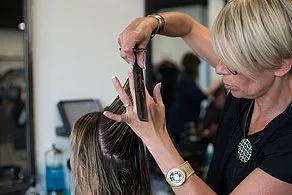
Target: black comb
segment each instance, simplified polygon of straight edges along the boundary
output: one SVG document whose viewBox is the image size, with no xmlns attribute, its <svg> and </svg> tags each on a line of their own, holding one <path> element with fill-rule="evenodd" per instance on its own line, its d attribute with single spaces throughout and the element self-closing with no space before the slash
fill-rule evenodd
<svg viewBox="0 0 292 195">
<path fill-rule="evenodd" d="M 144 121 L 148 121 L 148 116 L 146 100 L 145 92 L 144 81 L 143 71 L 141 67 L 137 64 L 137 60 L 135 62 L 133 66 L 134 82 L 135 93 L 136 101 L 137 112 L 139 120 Z M 142 48 L 136 48 L 138 49 L 134 49 L 134 54 L 136 59 L 136 55 L 137 52 L 145 52 L 146 50 Z"/>
</svg>

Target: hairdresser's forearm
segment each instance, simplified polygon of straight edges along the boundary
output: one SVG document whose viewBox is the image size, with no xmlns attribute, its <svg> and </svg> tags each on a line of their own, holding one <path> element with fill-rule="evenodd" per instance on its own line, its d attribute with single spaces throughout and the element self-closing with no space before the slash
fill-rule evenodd
<svg viewBox="0 0 292 195">
<path fill-rule="evenodd" d="M 146 144 L 150 152 L 153 156 L 164 175 L 172 168 L 177 166 L 183 163 L 185 161 L 184 160 L 180 155 L 174 146 L 170 138 L 167 133 L 168 132 L 161 132 L 161 134 L 154 139 L 149 140 Z M 186 183 L 179 187 L 173 187 L 173 191 L 177 194 L 188 195 L 194 194 L 195 195 L 213 195 L 215 194 L 208 185 L 207 185 L 195 174 L 191 176 L 190 176 Z"/>
<path fill-rule="evenodd" d="M 159 34 L 172 37 L 181 37 L 195 52 L 198 55 L 205 60 L 214 67 L 218 63 L 219 59 L 214 52 L 212 47 L 211 42 L 210 30 L 198 22 L 188 15 L 182 13 L 176 12 L 166 12 L 160 14 L 165 18 L 166 24 L 163 30 Z"/>
<path fill-rule="evenodd" d="M 156 132 L 161 135 L 158 135 L 153 138 L 153 136 L 149 141 L 145 141 L 143 140 L 148 149 L 155 159 L 160 168 L 164 175 L 173 167 L 183 163 L 184 161 L 176 149 L 167 133 L 168 132 Z"/>
<path fill-rule="evenodd" d="M 166 25 L 164 26 L 163 30 L 160 31 L 159 34 L 164 35 L 171 37 L 182 37 L 190 33 L 193 27 L 193 22 L 194 20 L 188 15 L 182 13 L 176 12 L 165 12 L 163 13 L 159 13 L 165 20 L 166 21 Z"/>
</svg>

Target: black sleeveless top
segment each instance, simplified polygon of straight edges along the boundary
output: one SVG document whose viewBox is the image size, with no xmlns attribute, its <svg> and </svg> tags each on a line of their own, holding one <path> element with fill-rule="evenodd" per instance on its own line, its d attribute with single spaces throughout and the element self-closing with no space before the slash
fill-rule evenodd
<svg viewBox="0 0 292 195">
<path fill-rule="evenodd" d="M 229 194 L 238 186 L 240 182 L 256 168 L 259 168 L 272 176 L 285 182 L 292 183 L 292 110 L 292 106 L 288 107 L 285 111 L 275 118 L 261 131 L 248 136 L 247 138 L 251 141 L 253 149 L 251 159 L 246 163 L 241 162 L 238 157 L 238 144 L 243 137 L 242 120 L 252 100 L 234 98 L 230 93 L 227 98 L 221 122 L 218 127 L 214 153 L 213 157 L 206 182 L 215 192 L 221 195 Z"/>
</svg>

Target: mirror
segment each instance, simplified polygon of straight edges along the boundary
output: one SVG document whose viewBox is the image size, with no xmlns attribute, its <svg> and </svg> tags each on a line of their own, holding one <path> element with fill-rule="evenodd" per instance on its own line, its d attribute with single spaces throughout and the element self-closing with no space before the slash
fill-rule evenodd
<svg viewBox="0 0 292 195">
<path fill-rule="evenodd" d="M 35 171 L 34 168 L 33 136 L 32 109 L 32 84 L 31 69 L 32 67 L 29 31 L 30 24 L 29 19 L 30 0 L 19 0 L 15 1 L 5 0 L 0 1 L 0 92 L 0 179 L 0 194 L 23 194 L 28 187 L 29 180 L 33 181 Z"/>
<path fill-rule="evenodd" d="M 198 101 L 196 100 L 191 100 L 186 97 L 173 95 L 183 91 L 175 91 L 178 87 L 177 83 L 178 77 L 183 78 L 181 72 L 187 73 L 182 66 L 183 57 L 189 52 L 193 53 L 192 49 L 180 38 L 173 38 L 157 35 L 151 41 L 148 46 L 146 56 L 146 62 L 147 66 L 146 71 L 146 85 L 149 92 L 152 92 L 156 83 L 162 82 L 162 97 L 165 105 L 167 125 L 171 121 L 175 121 L 176 124 L 172 124 L 172 129 L 179 129 L 172 132 L 169 124 L 168 126 L 168 130 L 177 149 L 184 159 L 189 161 L 192 166 L 195 170 L 197 175 L 203 179 L 206 177 L 206 161 L 205 157 L 207 145 L 210 140 L 204 140 L 204 137 L 198 135 L 197 122 L 185 123 L 180 126 L 176 125 L 182 120 L 175 118 L 181 118 L 186 110 L 173 109 L 174 107 L 174 99 L 183 99 L 180 101 Z M 163 12 L 181 12 L 189 15 L 202 24 L 207 27 L 209 27 L 210 7 L 210 2 L 213 0 L 207 1 L 202 0 L 192 1 L 184 0 L 180 1 L 176 0 L 157 2 L 153 0 L 146 0 L 146 11 L 145 15 L 153 14 Z M 212 75 L 213 69 L 201 58 L 198 67 L 198 77 L 192 76 L 190 80 L 194 80 L 197 85 L 202 91 L 211 85 L 212 79 Z M 150 157 L 150 174 L 154 180 L 155 184 L 160 184 L 160 188 L 155 185 L 159 189 L 166 191 L 171 194 L 171 191 L 166 183 L 165 183 L 163 175 L 161 175 L 159 168 L 155 166 L 155 164 Z M 197 107 L 193 104 L 192 110 L 199 110 L 201 106 L 201 111 L 200 115 L 204 114 L 204 102 Z M 190 92 L 188 92 L 188 97 L 191 94 L 199 96 L 199 93 L 195 94 L 190 88 Z M 220 1 L 222 6 L 226 3 L 224 0 Z M 197 113 L 192 114 L 192 119 L 195 118 Z M 177 136 L 175 131 L 179 132 L 179 138 L 175 137 Z M 175 112 L 177 116 L 170 115 Z M 179 102 L 177 105 L 182 105 Z M 178 107 L 182 108 L 182 106 L 177 106 Z"/>
</svg>

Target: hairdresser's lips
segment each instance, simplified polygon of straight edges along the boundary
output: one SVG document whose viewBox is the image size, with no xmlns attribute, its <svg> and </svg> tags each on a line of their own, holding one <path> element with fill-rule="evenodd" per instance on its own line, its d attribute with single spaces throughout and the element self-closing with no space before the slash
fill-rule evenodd
<svg viewBox="0 0 292 195">
<path fill-rule="evenodd" d="M 224 84 L 226 85 L 224 85 L 227 90 L 231 90 L 232 89 L 232 85 Z"/>
</svg>

